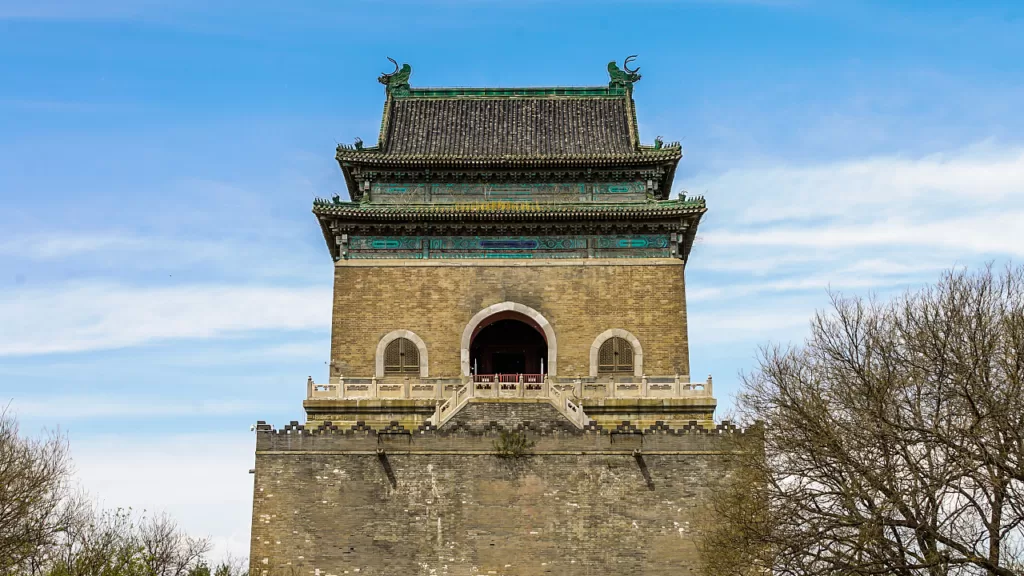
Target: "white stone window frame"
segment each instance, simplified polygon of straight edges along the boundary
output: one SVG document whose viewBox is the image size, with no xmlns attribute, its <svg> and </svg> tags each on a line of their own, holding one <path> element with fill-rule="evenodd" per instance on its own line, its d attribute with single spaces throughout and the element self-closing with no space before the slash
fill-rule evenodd
<svg viewBox="0 0 1024 576">
<path fill-rule="evenodd" d="M 413 332 L 408 330 L 395 330 L 382 337 L 378 343 L 376 351 L 375 368 L 375 377 L 380 378 L 385 377 L 384 358 L 386 347 L 392 342 L 400 338 L 405 338 L 412 342 L 417 348 L 419 352 L 419 377 L 426 378 L 429 374 L 429 365 L 427 348 L 425 342 L 417 335 Z M 386 376 L 395 376 L 393 373 Z"/>
<path fill-rule="evenodd" d="M 604 342 L 614 337 L 620 337 L 627 341 L 633 349 L 633 372 L 635 377 L 641 377 L 644 375 L 643 368 L 643 351 L 639 340 L 631 333 L 623 329 L 615 328 L 604 331 L 598 335 L 591 347 L 590 352 L 590 376 L 595 377 L 599 376 L 599 350 Z"/>
<path fill-rule="evenodd" d="M 463 376 L 471 376 L 470 353 L 470 348 L 474 332 L 478 326 L 490 317 L 498 313 L 510 311 L 519 313 L 528 317 L 540 327 L 544 334 L 548 350 L 547 355 L 546 374 L 550 376 L 557 376 L 557 340 L 552 326 L 542 314 L 530 307 L 509 301 L 488 306 L 474 315 L 464 330 L 461 342 L 461 367 Z"/>
</svg>

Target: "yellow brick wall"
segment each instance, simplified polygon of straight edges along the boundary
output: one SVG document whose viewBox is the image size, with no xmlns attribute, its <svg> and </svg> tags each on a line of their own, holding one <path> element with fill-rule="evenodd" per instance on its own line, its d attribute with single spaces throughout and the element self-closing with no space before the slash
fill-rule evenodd
<svg viewBox="0 0 1024 576">
<path fill-rule="evenodd" d="M 428 262 L 406 261 L 341 261 L 336 264 L 332 338 L 333 376 L 365 377 L 374 375 L 376 346 L 381 337 L 394 330 L 411 330 L 424 340 L 428 350 L 430 377 L 455 377 L 461 375 L 460 352 L 462 333 L 473 316 L 489 305 L 510 301 L 533 308 L 545 317 L 555 331 L 558 346 L 557 369 L 559 377 L 588 376 L 590 348 L 596 337 L 609 328 L 623 328 L 638 338 L 643 349 L 644 372 L 649 375 L 689 374 L 689 367 L 683 262 L 673 259 L 652 259 L 624 261 L 590 259 L 505 262 L 474 260 Z"/>
</svg>

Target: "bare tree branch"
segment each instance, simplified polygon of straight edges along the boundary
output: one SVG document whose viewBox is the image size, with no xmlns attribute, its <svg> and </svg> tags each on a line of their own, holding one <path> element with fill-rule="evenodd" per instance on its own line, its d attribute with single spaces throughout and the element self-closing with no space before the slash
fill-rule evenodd
<svg viewBox="0 0 1024 576">
<path fill-rule="evenodd" d="M 950 271 L 936 285 L 887 303 L 833 295 L 831 311 L 814 316 L 809 339 L 801 347 L 762 349 L 758 370 L 745 378 L 737 409 L 742 420 L 764 423 L 760 444 L 743 447 L 739 471 L 713 497 L 714 509 L 701 546 L 707 575 L 743 566 L 747 573 L 796 574 L 888 574 L 941 576 L 983 574 L 1005 576 L 1024 575 L 1024 339 L 1024 268 L 1009 268 L 997 274 L 989 267 L 978 273 Z M 722 563 L 719 550 L 730 550 L 744 562 L 730 567 Z"/>
</svg>

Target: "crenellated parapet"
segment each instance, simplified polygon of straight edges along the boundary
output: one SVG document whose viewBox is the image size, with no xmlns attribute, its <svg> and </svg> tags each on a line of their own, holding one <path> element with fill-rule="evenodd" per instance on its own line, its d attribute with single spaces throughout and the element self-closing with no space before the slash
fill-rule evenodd
<svg viewBox="0 0 1024 576">
<path fill-rule="evenodd" d="M 572 437 L 635 435 L 642 436 L 652 442 L 661 437 L 716 437 L 746 435 L 759 430 L 757 426 L 742 428 L 729 421 L 724 421 L 718 424 L 707 424 L 695 420 L 681 425 L 659 420 L 651 423 L 638 420 L 625 420 L 609 425 L 601 424 L 596 420 L 591 420 L 581 429 L 555 420 L 523 421 L 510 424 L 493 420 L 484 422 L 457 420 L 448 426 L 436 427 L 427 419 L 419 425 L 407 427 L 399 421 L 393 420 L 386 423 L 359 421 L 352 423 L 336 424 L 329 421 L 305 424 L 295 421 L 278 428 L 260 420 L 255 427 L 258 439 L 265 435 L 275 437 L 327 437 L 345 441 L 392 435 L 409 436 L 409 443 L 426 441 L 430 438 L 467 437 L 491 437 L 502 432 L 520 432 L 536 436 L 557 436 L 561 440 Z M 297 446 L 289 439 L 289 446 Z"/>
</svg>

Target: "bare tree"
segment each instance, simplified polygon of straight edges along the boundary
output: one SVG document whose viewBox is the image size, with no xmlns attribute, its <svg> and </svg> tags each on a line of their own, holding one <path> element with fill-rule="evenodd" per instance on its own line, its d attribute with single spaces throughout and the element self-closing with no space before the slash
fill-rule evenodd
<svg viewBox="0 0 1024 576">
<path fill-rule="evenodd" d="M 140 524 L 137 535 L 144 563 L 148 569 L 148 573 L 154 576 L 185 576 L 197 566 L 203 564 L 204 557 L 212 547 L 209 540 L 187 536 L 167 514 L 145 518 Z"/>
<path fill-rule="evenodd" d="M 70 464 L 66 439 L 56 433 L 37 439 L 20 436 L 17 421 L 6 409 L 0 410 L 0 574 L 11 574 L 32 569 L 39 557 L 40 551 L 53 544 L 68 527 L 76 512 L 78 503 L 70 489 Z"/>
<path fill-rule="evenodd" d="M 801 347 L 763 349 L 758 370 L 746 377 L 737 405 L 742 419 L 764 423 L 758 442 L 743 447 L 742 466 L 714 496 L 714 515 L 701 543 L 705 574 L 721 574 L 723 553 L 742 558 L 745 571 L 769 574 L 893 574 L 909 576 L 981 575 L 1018 576 L 1024 573 L 1024 295 L 1024 267 L 994 273 L 990 267 L 978 273 L 950 271 L 934 286 L 887 303 L 834 296 L 832 311 L 815 316 L 807 342 Z"/>
<path fill-rule="evenodd" d="M 204 558 L 210 547 L 209 540 L 189 537 L 166 515 L 153 516 L 137 515 L 128 510 L 119 509 L 115 511 L 95 510 L 80 516 L 62 540 L 50 550 L 45 568 L 41 573 L 47 576 L 196 576 L 209 573 Z"/>
</svg>

